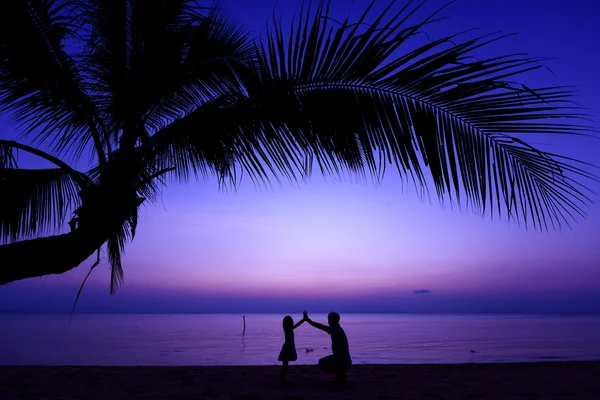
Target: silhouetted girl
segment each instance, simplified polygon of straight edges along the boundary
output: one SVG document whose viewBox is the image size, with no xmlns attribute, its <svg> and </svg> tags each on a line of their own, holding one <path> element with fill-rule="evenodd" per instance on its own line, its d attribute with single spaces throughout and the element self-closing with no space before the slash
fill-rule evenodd
<svg viewBox="0 0 600 400">
<path fill-rule="evenodd" d="M 294 334 L 293 330 L 305 322 L 305 318 L 302 318 L 298 323 L 294 325 L 293 320 L 291 316 L 285 316 L 282 323 L 285 336 L 285 341 L 279 355 L 278 360 L 282 362 L 281 377 L 281 383 L 284 384 L 286 383 L 286 375 L 288 363 L 291 361 L 297 361 L 297 356 L 294 338 Z"/>
</svg>

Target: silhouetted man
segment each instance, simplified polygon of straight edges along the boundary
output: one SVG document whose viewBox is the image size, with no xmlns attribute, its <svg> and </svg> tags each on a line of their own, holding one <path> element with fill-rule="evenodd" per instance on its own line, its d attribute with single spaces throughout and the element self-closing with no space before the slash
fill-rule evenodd
<svg viewBox="0 0 600 400">
<path fill-rule="evenodd" d="M 331 346 L 333 354 L 320 359 L 319 366 L 323 372 L 337 374 L 339 382 L 345 382 L 346 378 L 346 374 L 352 363 L 349 351 L 347 336 L 339 323 L 340 317 L 338 313 L 332 312 L 328 314 L 328 326 L 312 321 L 308 316 L 307 312 L 304 311 L 305 320 L 312 326 L 328 333 L 331 337 L 332 344 Z"/>
</svg>

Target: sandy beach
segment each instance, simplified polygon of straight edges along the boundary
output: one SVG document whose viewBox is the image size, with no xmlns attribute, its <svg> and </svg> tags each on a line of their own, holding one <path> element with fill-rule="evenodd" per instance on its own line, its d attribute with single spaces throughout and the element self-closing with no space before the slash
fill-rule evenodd
<svg viewBox="0 0 600 400">
<path fill-rule="evenodd" d="M 542 363 L 524 363 L 437 365 L 358 365 L 353 367 L 346 387 L 331 385 L 332 379 L 320 372 L 316 366 L 293 366 L 290 370 L 290 385 L 282 388 L 278 382 L 279 367 L 274 366 L 242 367 L 22 367 L 0 366 L 0 400 L 23 399 L 53 400 L 64 399 L 193 399 L 197 400 L 222 399 L 348 399 L 533 399 L 584 399 L 589 400 L 600 399 L 600 362 L 547 362 Z"/>
</svg>

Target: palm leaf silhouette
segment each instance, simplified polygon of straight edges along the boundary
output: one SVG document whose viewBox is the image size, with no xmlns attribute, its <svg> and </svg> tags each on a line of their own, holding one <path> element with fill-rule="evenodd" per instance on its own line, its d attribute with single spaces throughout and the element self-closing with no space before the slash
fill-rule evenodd
<svg viewBox="0 0 600 400">
<path fill-rule="evenodd" d="M 541 67 L 540 60 L 519 54 L 476 60 L 470 56 L 476 50 L 504 37 L 495 35 L 463 39 L 465 33 L 444 37 L 397 56 L 399 50 L 426 25 L 435 21 L 437 12 L 417 25 L 407 25 L 406 20 L 416 10 L 406 7 L 394 15 L 388 15 L 390 8 L 375 17 L 374 23 L 365 24 L 372 10 L 367 10 L 356 23 L 334 23 L 329 16 L 329 3 L 321 0 L 315 12 L 303 11 L 286 39 L 281 25 L 274 23 L 263 41 L 256 46 L 257 61 L 251 74 L 243 76 L 244 90 L 236 95 L 207 103 L 157 134 L 180 138 L 182 150 L 196 140 L 198 149 L 205 149 L 207 139 L 227 158 L 212 165 L 227 166 L 229 176 L 234 176 L 232 169 L 239 167 L 260 184 L 282 174 L 291 179 L 308 176 L 314 161 L 323 174 L 339 176 L 345 170 L 380 181 L 388 164 L 394 164 L 401 176 L 410 177 L 418 188 L 428 188 L 428 179 L 432 179 L 437 196 L 461 202 L 464 198 L 477 213 L 496 212 L 539 229 L 559 228 L 572 222 L 575 216 L 582 216 L 590 199 L 580 179 L 596 179 L 586 164 L 536 149 L 518 137 L 524 134 L 567 134 L 586 135 L 594 130 L 576 121 L 585 117 L 571 100 L 571 91 L 566 87 L 531 88 L 510 82 L 513 77 Z M 210 139 L 193 128 L 202 124 Z M 182 159 L 180 169 L 191 163 Z"/>
</svg>

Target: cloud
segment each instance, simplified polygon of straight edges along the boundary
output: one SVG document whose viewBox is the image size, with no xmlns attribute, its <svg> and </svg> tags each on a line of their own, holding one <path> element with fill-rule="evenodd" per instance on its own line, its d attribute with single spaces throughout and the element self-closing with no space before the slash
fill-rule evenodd
<svg viewBox="0 0 600 400">
<path fill-rule="evenodd" d="M 427 289 L 419 289 L 421 290 L 416 290 L 412 293 L 417 294 L 426 294 L 431 293 L 431 291 Z"/>
</svg>

